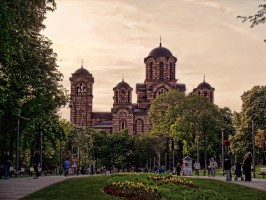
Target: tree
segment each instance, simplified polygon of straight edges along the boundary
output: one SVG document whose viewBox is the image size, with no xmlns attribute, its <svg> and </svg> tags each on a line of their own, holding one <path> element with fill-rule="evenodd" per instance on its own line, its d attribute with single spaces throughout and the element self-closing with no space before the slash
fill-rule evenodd
<svg viewBox="0 0 266 200">
<path fill-rule="evenodd" d="M 255 14 L 251 16 L 239 16 L 237 17 L 242 19 L 242 22 L 247 22 L 248 20 L 251 24 L 250 27 L 252 28 L 260 24 L 264 24 L 266 20 L 266 4 L 260 4 L 258 7 L 259 9 L 256 14 Z M 266 39 L 263 41 L 266 42 Z"/>
<path fill-rule="evenodd" d="M 182 111 L 178 117 L 175 122 L 171 127 L 171 131 L 174 136 L 185 141 L 185 153 L 193 155 L 196 151 L 196 144 L 199 143 L 199 145 L 203 147 L 205 166 L 205 170 L 207 166 L 207 151 L 211 155 L 217 155 L 218 151 L 216 147 L 219 143 L 219 138 L 221 127 L 221 118 L 218 107 L 208 102 L 206 97 L 203 97 L 196 94 L 193 94 L 186 97 L 186 99 L 182 103 L 181 109 Z"/>
<path fill-rule="evenodd" d="M 256 134 L 255 139 L 255 144 L 258 149 L 258 150 L 260 154 L 258 155 L 262 155 L 259 157 L 263 157 L 261 159 L 263 160 L 262 164 L 265 165 L 266 163 L 266 132 L 265 130 L 261 130 L 259 129 Z"/>
<path fill-rule="evenodd" d="M 241 157 L 248 151 L 252 151 L 252 120 L 255 124 L 255 131 L 259 130 L 257 129 L 266 130 L 266 86 L 254 86 L 252 89 L 247 91 L 241 96 L 242 102 L 242 108 L 240 114 L 234 114 L 234 125 L 237 131 L 236 135 L 231 138 L 231 147 L 235 154 L 239 155 Z"/>
<path fill-rule="evenodd" d="M 1 0 L 0 13 L 1 13 L 0 28 L 0 33 L 1 37 L 0 42 L 0 118 L 1 145 L 1 152 L 8 148 L 13 152 L 14 146 L 16 139 L 17 120 L 21 119 L 20 129 L 23 136 L 25 147 L 35 147 L 34 143 L 28 144 L 33 138 L 37 139 L 43 125 L 49 123 L 49 119 L 59 119 L 57 112 L 61 106 L 65 106 L 69 100 L 67 93 L 60 82 L 62 81 L 63 75 L 58 71 L 56 62 L 57 56 L 53 51 L 51 47 L 51 41 L 39 33 L 45 28 L 43 22 L 46 16 L 46 12 L 55 10 L 55 4 L 54 0 L 42 0 L 38 1 L 24 0 L 16 0 L 12 1 L 6 0 Z M 31 131 L 27 132 L 23 129 Z"/>
</svg>

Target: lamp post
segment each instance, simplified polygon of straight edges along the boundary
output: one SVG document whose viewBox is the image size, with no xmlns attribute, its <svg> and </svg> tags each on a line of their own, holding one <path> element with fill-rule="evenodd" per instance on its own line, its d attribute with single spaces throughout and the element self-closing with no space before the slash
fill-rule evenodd
<svg viewBox="0 0 266 200">
<path fill-rule="evenodd" d="M 252 119 L 252 144 L 253 154 L 252 159 L 253 157 L 253 176 L 255 179 L 255 123 Z"/>
<path fill-rule="evenodd" d="M 221 132 L 221 138 L 222 152 L 221 158 L 222 164 L 222 172 L 224 172 L 224 130 L 222 127 Z"/>
<path fill-rule="evenodd" d="M 19 133 L 20 129 L 19 131 L 20 123 L 20 121 L 18 117 L 18 121 L 17 124 L 18 122 L 17 127 L 18 125 L 17 130 L 17 145 L 16 160 L 16 169 L 18 173 L 19 170 L 19 139 L 20 131 Z"/>
<path fill-rule="evenodd" d="M 199 136 L 197 134 L 196 138 L 197 150 L 197 160 L 199 160 Z"/>
</svg>

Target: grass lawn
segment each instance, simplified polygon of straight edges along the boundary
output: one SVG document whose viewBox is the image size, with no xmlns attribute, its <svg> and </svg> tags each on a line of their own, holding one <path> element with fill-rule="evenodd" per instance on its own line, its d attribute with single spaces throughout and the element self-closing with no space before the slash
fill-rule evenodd
<svg viewBox="0 0 266 200">
<path fill-rule="evenodd" d="M 107 182 L 111 183 L 113 179 L 119 180 L 120 177 L 104 176 L 90 176 L 86 177 L 69 179 L 65 181 L 55 184 L 40 190 L 22 199 L 24 200 L 28 200 L 32 199 L 36 200 L 41 199 L 51 199 L 49 200 L 58 199 L 73 199 L 80 200 L 78 199 L 99 200 L 110 200 L 121 199 L 121 198 L 109 196 L 103 192 L 103 188 Z M 203 189 L 209 189 L 214 191 L 227 197 L 227 199 L 235 200 L 266 200 L 266 192 L 254 189 L 253 189 L 227 182 L 223 182 L 209 179 L 206 180 L 202 179 L 198 179 L 188 178 L 185 180 L 191 180 L 198 188 Z M 144 180 L 144 182 L 148 182 L 148 180 L 143 178 L 136 175 L 130 175 L 128 176 L 123 176 L 120 180 L 134 180 L 139 181 Z M 171 188 L 170 192 L 171 192 L 174 184 L 169 184 Z M 169 186 L 167 185 L 163 185 L 164 189 Z M 153 185 L 156 183 L 152 183 Z"/>
</svg>

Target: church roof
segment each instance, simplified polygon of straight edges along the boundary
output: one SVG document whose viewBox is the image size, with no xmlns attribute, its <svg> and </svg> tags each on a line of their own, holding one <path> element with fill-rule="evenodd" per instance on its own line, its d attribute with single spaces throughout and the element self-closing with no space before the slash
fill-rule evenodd
<svg viewBox="0 0 266 200">
<path fill-rule="evenodd" d="M 73 73 L 79 75 L 81 74 L 88 75 L 90 74 L 89 71 L 84 68 L 83 67 L 82 65 L 81 68 L 78 69 Z"/>
<path fill-rule="evenodd" d="M 203 82 L 198 85 L 197 89 L 209 89 L 210 90 L 215 88 L 212 88 L 210 84 L 206 82 L 205 81 L 205 76 L 204 74 L 203 81 Z"/>
<path fill-rule="evenodd" d="M 148 57 L 156 57 L 154 58 L 163 57 L 171 57 L 173 56 L 170 50 L 164 47 L 163 47 L 160 45 L 159 47 L 155 48 L 149 53 Z"/>
<path fill-rule="evenodd" d="M 91 126 L 91 128 L 112 128 L 113 126 L 113 122 L 111 121 L 104 121 L 102 122 L 101 122 L 95 125 Z"/>
<path fill-rule="evenodd" d="M 111 120 L 112 118 L 112 113 L 110 112 L 93 112 L 92 114 L 92 118 L 95 118 L 93 119 L 98 118 L 108 119 Z"/>
<path fill-rule="evenodd" d="M 173 55 L 170 50 L 164 47 L 162 47 L 161 41 L 159 47 L 157 47 L 151 50 L 147 57 L 145 59 L 144 57 L 144 62 L 146 62 L 148 58 L 150 58 L 151 57 L 156 59 L 157 58 L 162 57 L 167 58 L 167 59 L 171 57 L 172 58 L 176 60 L 177 60 Z"/>
<path fill-rule="evenodd" d="M 124 79 L 121 80 L 123 81 L 119 83 L 115 86 L 118 88 L 127 88 L 125 89 L 131 88 L 129 84 L 128 83 L 124 81 Z"/>
<path fill-rule="evenodd" d="M 181 91 L 185 92 L 186 90 L 186 85 L 182 83 L 177 83 L 176 88 L 177 86 L 177 90 L 178 89 Z"/>
</svg>

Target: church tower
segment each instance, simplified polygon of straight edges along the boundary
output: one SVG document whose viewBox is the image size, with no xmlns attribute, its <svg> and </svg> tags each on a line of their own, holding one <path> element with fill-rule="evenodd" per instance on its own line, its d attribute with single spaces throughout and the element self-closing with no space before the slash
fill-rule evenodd
<svg viewBox="0 0 266 200">
<path fill-rule="evenodd" d="M 205 77 L 204 75 L 203 82 L 198 85 L 196 89 L 195 87 L 193 90 L 193 93 L 195 93 L 201 96 L 203 96 L 207 97 L 207 98 L 210 103 L 214 103 L 214 90 L 215 90 L 209 83 L 205 82 Z"/>
<path fill-rule="evenodd" d="M 93 87 L 94 79 L 92 75 L 82 65 L 81 68 L 77 69 L 72 75 L 69 80 L 70 80 L 71 84 L 71 90 L 70 117 L 70 122 L 74 124 L 74 125 L 83 126 L 87 127 L 92 125 L 92 115 Z"/>
<path fill-rule="evenodd" d="M 123 80 L 119 83 L 113 88 L 114 94 L 114 98 L 113 96 L 114 101 L 112 111 L 113 131 L 114 132 L 119 132 L 123 130 L 123 129 L 127 129 L 129 134 L 133 134 L 133 119 L 132 98 L 132 91 L 133 89 L 129 86 L 130 85 Z"/>
</svg>

